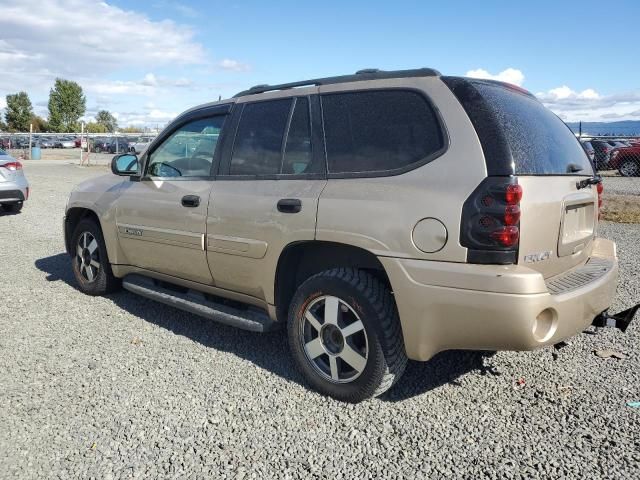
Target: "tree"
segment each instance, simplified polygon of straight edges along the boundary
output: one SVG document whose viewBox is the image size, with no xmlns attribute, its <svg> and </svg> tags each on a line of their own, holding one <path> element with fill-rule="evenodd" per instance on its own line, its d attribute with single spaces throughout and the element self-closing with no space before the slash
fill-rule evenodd
<svg viewBox="0 0 640 480">
<path fill-rule="evenodd" d="M 9 130 L 14 131 L 18 131 L 25 132 L 30 130 L 30 121 L 33 115 L 33 111 L 31 102 L 26 92 L 22 91 L 15 94 L 10 94 L 6 96 L 6 101 L 7 105 L 5 115 L 5 119 Z"/>
<path fill-rule="evenodd" d="M 31 123 L 33 126 L 33 131 L 36 132 L 47 132 L 48 130 L 48 122 L 44 119 L 38 115 L 34 115 L 31 119 Z"/>
<path fill-rule="evenodd" d="M 107 130 L 105 126 L 96 122 L 88 122 L 85 127 L 85 131 L 88 133 L 107 133 Z"/>
<path fill-rule="evenodd" d="M 96 118 L 96 123 L 105 127 L 106 131 L 112 133 L 117 130 L 117 120 L 108 110 L 102 110 L 97 113 Z"/>
<path fill-rule="evenodd" d="M 50 94 L 48 106 L 49 110 L 49 129 L 54 132 L 71 132 L 78 130 L 78 120 L 84 115 L 86 108 L 86 98 L 83 93 L 81 86 L 75 82 L 68 80 L 57 78 L 54 87 L 50 90 Z"/>
<path fill-rule="evenodd" d="M 131 126 L 130 126 L 120 129 L 120 132 L 123 133 L 142 133 L 143 131 L 143 129 L 139 127 Z"/>
</svg>

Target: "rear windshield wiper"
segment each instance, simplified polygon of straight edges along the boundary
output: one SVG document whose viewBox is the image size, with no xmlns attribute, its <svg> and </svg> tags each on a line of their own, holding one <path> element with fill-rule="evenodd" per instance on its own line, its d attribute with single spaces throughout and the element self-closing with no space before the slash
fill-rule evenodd
<svg viewBox="0 0 640 480">
<path fill-rule="evenodd" d="M 590 185 L 596 185 L 602 182 L 602 180 L 601 176 L 597 174 L 593 176 L 577 182 L 576 186 L 578 190 L 584 188 L 585 188 Z"/>
</svg>

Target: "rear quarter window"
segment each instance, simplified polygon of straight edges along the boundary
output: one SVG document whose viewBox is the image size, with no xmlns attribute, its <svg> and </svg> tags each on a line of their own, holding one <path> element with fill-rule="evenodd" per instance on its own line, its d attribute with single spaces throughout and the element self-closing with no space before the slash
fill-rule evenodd
<svg viewBox="0 0 640 480">
<path fill-rule="evenodd" d="M 497 82 L 465 79 L 456 77 L 442 77 L 463 105 L 474 125 L 482 144 L 489 175 L 593 175 L 593 169 L 584 150 L 571 130 L 560 119 L 533 96 L 514 87 Z"/>
<path fill-rule="evenodd" d="M 423 95 L 417 92 L 405 90 L 382 90 L 342 93 L 336 93 L 321 95 L 328 168 L 329 174 L 379 174 L 402 170 L 435 157 L 445 148 L 444 136 L 436 113 Z"/>
</svg>

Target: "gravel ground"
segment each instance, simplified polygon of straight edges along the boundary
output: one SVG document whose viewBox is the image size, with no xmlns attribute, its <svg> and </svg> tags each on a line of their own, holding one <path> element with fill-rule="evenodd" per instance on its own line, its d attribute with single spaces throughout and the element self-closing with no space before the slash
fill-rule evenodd
<svg viewBox="0 0 640 480">
<path fill-rule="evenodd" d="M 0 410 L 0 478 L 435 478 L 448 476 L 474 478 L 640 478 L 640 410 L 625 405 L 629 401 L 640 401 L 640 320 L 631 326 L 626 335 L 613 331 L 578 336 L 553 359 L 551 349 L 519 353 L 444 352 L 428 363 L 411 363 L 401 382 L 384 396 L 355 406 L 339 403 L 308 390 L 292 366 L 282 333 L 260 335 L 228 328 L 123 292 L 102 299 L 83 296 L 74 286 L 68 258 L 63 254 L 61 218 L 68 193 L 74 184 L 107 169 L 31 163 L 25 167 L 34 191 L 22 214 L 0 216 Z M 613 309 L 625 308 L 640 299 L 639 225 L 603 224 L 602 234 L 618 241 L 622 277 Z M 628 355 L 622 360 L 597 358 L 593 351 L 607 347 Z M 514 387 L 520 377 L 525 386 Z"/>
<path fill-rule="evenodd" d="M 640 195 L 640 177 L 627 177 L 615 176 L 611 177 L 607 176 L 603 176 L 604 191 L 609 194 L 624 195 L 633 195 L 637 196 Z"/>
</svg>

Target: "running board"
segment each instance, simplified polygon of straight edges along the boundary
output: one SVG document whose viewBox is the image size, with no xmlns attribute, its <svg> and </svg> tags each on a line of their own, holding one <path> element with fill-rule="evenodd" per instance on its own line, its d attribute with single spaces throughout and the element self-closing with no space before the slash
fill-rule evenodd
<svg viewBox="0 0 640 480">
<path fill-rule="evenodd" d="M 133 293 L 212 320 L 227 325 L 254 332 L 265 332 L 271 330 L 275 325 L 266 312 L 250 305 L 245 309 L 237 308 L 209 299 L 205 293 L 176 286 L 172 289 L 170 284 L 139 275 L 129 275 L 123 279 L 122 285 L 125 289 Z"/>
<path fill-rule="evenodd" d="M 616 314 L 610 315 L 607 310 L 595 317 L 592 324 L 597 327 L 612 327 L 617 328 L 623 332 L 625 332 L 633 319 L 636 313 L 640 308 L 640 304 L 635 305 L 635 306 Z"/>
</svg>

